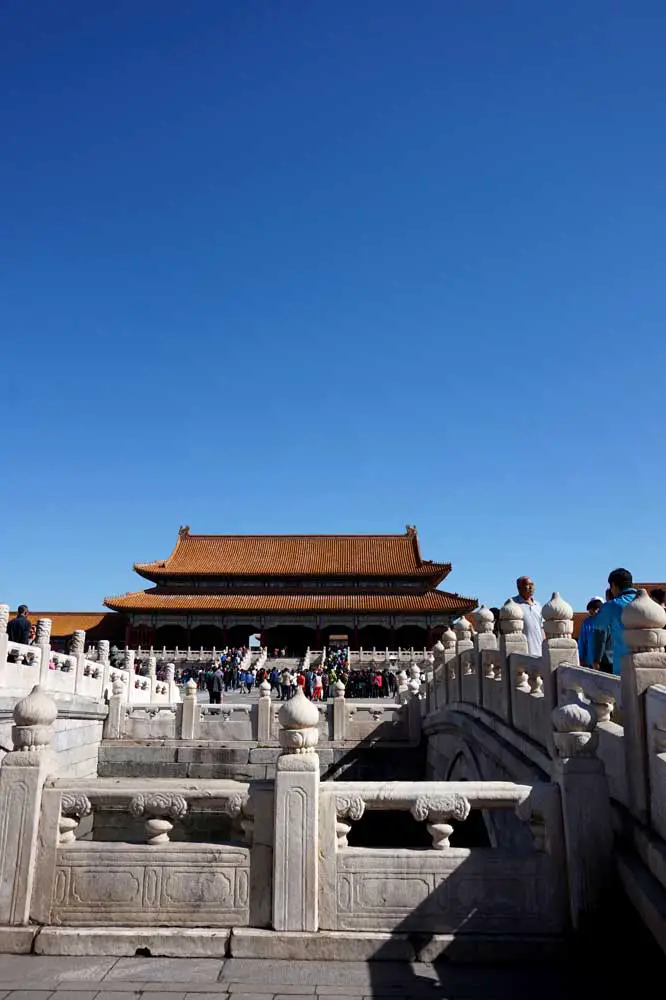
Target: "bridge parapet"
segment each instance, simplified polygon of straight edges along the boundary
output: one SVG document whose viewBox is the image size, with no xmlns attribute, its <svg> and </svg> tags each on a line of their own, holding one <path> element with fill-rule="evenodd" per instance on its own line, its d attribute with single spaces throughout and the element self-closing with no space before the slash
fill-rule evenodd
<svg viewBox="0 0 666 1000">
<path fill-rule="evenodd" d="M 476 719 L 507 742 L 562 788 L 564 820 L 574 922 L 594 902 L 590 887 L 603 881 L 601 871 L 581 870 L 576 858 L 587 854 L 593 867 L 595 854 L 580 846 L 585 837 L 598 843 L 597 858 L 602 859 L 610 820 L 598 823 L 606 801 L 614 805 L 616 827 L 622 829 L 623 853 L 615 858 L 628 893 L 666 951 L 666 866 L 661 859 L 666 858 L 666 612 L 642 590 L 623 613 L 624 637 L 629 652 L 621 660 L 619 676 L 580 667 L 573 632 L 573 609 L 556 593 L 544 608 L 544 638 L 540 656 L 529 656 L 524 644 L 520 606 L 510 601 L 501 609 L 498 648 L 483 648 L 483 632 L 469 648 L 439 658 L 427 695 L 430 712 L 424 723 L 426 735 L 450 732 L 452 717 L 468 718 L 466 733 L 471 734 Z M 445 717 L 444 728 L 437 728 L 438 714 Z M 634 851 L 626 853 L 627 837 Z"/>
</svg>

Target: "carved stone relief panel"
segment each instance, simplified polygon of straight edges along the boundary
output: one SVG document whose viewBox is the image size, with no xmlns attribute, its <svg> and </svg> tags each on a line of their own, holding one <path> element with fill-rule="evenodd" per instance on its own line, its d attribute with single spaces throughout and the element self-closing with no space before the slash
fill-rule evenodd
<svg viewBox="0 0 666 1000">
<path fill-rule="evenodd" d="M 350 847 L 337 853 L 337 930 L 395 930 L 451 933 L 462 928 L 471 933 L 534 933 L 536 927 L 541 934 L 562 933 L 567 923 L 557 888 L 558 874 L 550 856 L 538 853 L 521 856 L 497 850 L 450 848 L 445 851 L 418 852 L 403 850 L 389 852 Z"/>
<path fill-rule="evenodd" d="M 58 851 L 51 915 L 51 923 L 66 925 L 113 925 L 220 926 L 247 925 L 249 921 L 249 850 L 242 847 L 169 844 L 147 848 L 121 843 L 77 842 Z"/>
</svg>

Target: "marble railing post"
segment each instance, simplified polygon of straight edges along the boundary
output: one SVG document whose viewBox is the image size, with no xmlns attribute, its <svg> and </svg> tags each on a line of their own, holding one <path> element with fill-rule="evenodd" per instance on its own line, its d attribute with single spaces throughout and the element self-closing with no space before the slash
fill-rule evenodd
<svg viewBox="0 0 666 1000">
<path fill-rule="evenodd" d="M 428 685 L 428 710 L 430 711 L 442 707 L 439 691 L 439 679 L 438 675 L 444 668 L 445 661 L 444 656 L 445 650 L 441 638 L 434 643 L 432 650 L 432 675 L 430 683 Z"/>
<path fill-rule="evenodd" d="M 481 605 L 472 615 L 474 621 L 475 631 L 472 637 L 474 649 L 477 655 L 477 677 L 478 681 L 477 696 L 477 703 L 482 705 L 483 695 L 483 677 L 482 652 L 486 650 L 498 650 L 498 640 L 494 630 L 495 626 L 495 619 L 493 613 L 485 605 Z"/>
<path fill-rule="evenodd" d="M 17 703 L 13 711 L 14 723 L 12 730 L 13 751 L 5 756 L 0 767 L 0 816 L 4 818 L 0 828 L 0 926 L 28 924 L 38 848 L 38 830 L 43 787 L 46 779 L 56 771 L 55 757 L 50 748 L 54 722 L 57 716 L 56 704 L 41 686 L 35 686 L 27 697 Z"/>
<path fill-rule="evenodd" d="M 75 689 L 75 693 L 79 692 L 83 683 L 85 664 L 85 639 L 86 635 L 85 630 L 75 630 L 72 634 L 68 648 L 69 654 L 76 658 Z"/>
<path fill-rule="evenodd" d="M 52 622 L 50 619 L 37 619 L 36 628 L 35 643 L 40 649 L 41 656 L 40 671 L 40 685 L 44 687 L 48 687 L 50 677 L 49 670 L 49 666 L 51 655 L 51 649 L 50 642 Z"/>
<path fill-rule="evenodd" d="M 102 671 L 102 696 L 104 696 L 109 687 L 110 661 L 110 644 L 108 640 L 99 640 L 97 643 L 97 656 L 98 662 Z"/>
<path fill-rule="evenodd" d="M 257 739 L 260 744 L 270 744 L 271 736 L 272 708 L 271 689 L 269 681 L 264 679 L 259 687 L 259 692 L 260 696 L 257 708 Z"/>
<path fill-rule="evenodd" d="M 133 677 L 135 670 L 135 665 L 136 651 L 128 648 L 124 649 L 124 658 L 123 669 L 129 673 L 130 677 L 130 684 L 133 684 Z"/>
<path fill-rule="evenodd" d="M 422 724 L 421 705 L 421 698 L 418 688 L 410 689 L 410 696 L 406 706 L 402 711 L 407 711 L 408 738 L 410 742 L 415 743 L 420 742 Z"/>
<path fill-rule="evenodd" d="M 199 734 L 200 712 L 197 697 L 197 686 L 194 680 L 190 679 L 185 686 L 185 692 L 179 712 L 180 724 L 180 739 L 185 740 L 189 740 L 198 738 Z"/>
<path fill-rule="evenodd" d="M 333 718 L 333 737 L 334 741 L 344 741 L 346 737 L 346 716 L 345 685 L 339 678 L 334 685 Z"/>
<path fill-rule="evenodd" d="M 5 667 L 7 656 L 8 638 L 6 629 L 9 619 L 10 609 L 8 605 L 4 604 L 0 604 L 0 667 Z"/>
<path fill-rule="evenodd" d="M 455 678 L 449 678 L 452 682 L 449 686 L 449 700 L 457 702 L 462 700 L 462 676 L 465 665 L 466 656 L 462 655 L 473 651 L 474 647 L 472 640 L 472 628 L 466 617 L 462 617 L 454 624 L 453 628 L 456 638 L 456 659 L 457 668 L 455 672 Z"/>
<path fill-rule="evenodd" d="M 581 703 L 574 702 L 559 706 L 552 711 L 554 751 L 553 757 L 552 778 L 560 790 L 571 918 L 575 929 L 594 926 L 613 888 L 613 826 L 608 785 L 603 764 L 594 754 L 596 720 L 588 707 Z"/>
<path fill-rule="evenodd" d="M 169 703 L 174 703 L 180 701 L 180 694 L 177 683 L 175 681 L 175 663 L 168 663 L 165 670 L 166 682 L 168 690 Z"/>
<path fill-rule="evenodd" d="M 108 713 L 103 726 L 103 739 L 120 739 L 124 736 L 125 706 L 125 696 L 124 687 L 121 681 L 118 679 L 113 682 L 112 691 L 108 705 Z"/>
<path fill-rule="evenodd" d="M 648 688 L 655 684 L 666 684 L 666 611 L 648 596 L 646 590 L 640 590 L 635 600 L 625 607 L 622 616 L 625 643 L 630 653 L 621 659 L 621 684 L 626 772 L 629 777 L 628 783 L 630 807 L 635 817 L 645 824 L 649 823 L 650 805 L 648 754 L 648 743 L 645 720 L 645 695 Z"/>
<path fill-rule="evenodd" d="M 319 929 L 319 791 L 320 774 L 319 759 L 315 751 L 319 735 L 318 727 L 319 715 L 317 707 L 307 701 L 300 686 L 294 696 L 283 704 L 279 711 L 281 755 L 278 759 L 274 789 L 273 920 L 273 929 L 281 931 L 314 932 Z"/>
<path fill-rule="evenodd" d="M 103 666 L 109 666 L 110 644 L 108 640 L 99 640 L 97 643 L 97 654 L 98 662 Z"/>
<path fill-rule="evenodd" d="M 545 636 L 542 647 L 542 658 L 551 675 L 559 665 L 563 663 L 574 666 L 579 666 L 578 646 L 576 641 L 573 637 L 573 609 L 566 601 L 562 599 L 559 593 L 554 592 L 550 601 L 543 605 L 544 630 Z"/>
<path fill-rule="evenodd" d="M 542 645 L 541 674 L 543 696 L 547 701 L 548 709 L 552 711 L 556 706 L 558 699 L 556 669 L 562 664 L 578 666 L 579 662 L 577 641 L 573 639 L 573 608 L 555 591 L 550 600 L 542 607 L 545 638 Z M 532 694 L 537 692 L 532 683 Z"/>
<path fill-rule="evenodd" d="M 512 686 L 510 673 L 509 656 L 513 653 L 529 654 L 527 640 L 524 634 L 524 622 L 522 609 L 519 604 L 510 599 L 505 602 L 500 611 L 500 626 L 501 632 L 499 641 L 501 681 L 507 724 L 512 725 Z M 498 668 L 494 668 L 496 674 Z"/>
</svg>

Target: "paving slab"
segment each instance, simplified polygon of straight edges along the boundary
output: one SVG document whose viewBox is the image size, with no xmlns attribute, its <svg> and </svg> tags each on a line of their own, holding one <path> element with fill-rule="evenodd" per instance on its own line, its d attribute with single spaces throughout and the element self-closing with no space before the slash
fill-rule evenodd
<svg viewBox="0 0 666 1000">
<path fill-rule="evenodd" d="M 231 957 L 225 964 L 220 981 L 275 985 L 278 989 L 293 985 L 308 985 L 314 988 L 318 985 L 350 986 L 365 985 L 372 987 L 378 982 L 410 982 L 416 977 L 427 979 L 437 979 L 437 973 L 431 966 L 392 962 L 373 963 L 372 969 L 366 962 L 340 961 L 333 962 L 272 960 L 264 963 L 259 960 L 236 958 Z"/>
<path fill-rule="evenodd" d="M 168 982 L 185 982 L 212 983 L 216 982 L 224 964 L 220 959 L 204 958 L 120 958 L 113 966 L 104 978 L 104 982 L 123 980 L 138 982 L 144 981 L 153 983 Z"/>
<path fill-rule="evenodd" d="M 406 935 L 372 932 L 320 931 L 315 933 L 299 932 L 280 932 L 250 928 L 234 928 L 230 942 L 230 953 L 233 958 L 282 959 L 317 961 L 367 961 L 372 960 L 412 962 L 416 957 L 414 949 Z"/>
<path fill-rule="evenodd" d="M 126 928 L 84 928 L 45 927 L 39 934 L 34 945 L 35 953 L 40 955 L 101 956 L 135 957 L 138 948 L 147 949 L 150 957 L 165 957 L 182 958 L 183 953 L 187 954 L 189 960 L 206 957 L 223 960 L 231 931 L 225 928 L 214 929 L 206 928 L 158 928 L 147 930 L 138 927 Z"/>
<path fill-rule="evenodd" d="M 30 990 L 18 989 L 20 990 L 13 991 L 9 994 L 10 1000 L 47 1000 L 52 995 L 51 990 Z"/>
<path fill-rule="evenodd" d="M 225 1000 L 230 995 L 225 992 L 213 992 L 203 993 L 187 992 L 185 996 L 184 1000 Z"/>
<path fill-rule="evenodd" d="M 43 989 L 50 986 L 53 991 L 61 981 L 84 981 L 101 982 L 117 960 L 110 958 L 45 957 L 30 955 L 0 955 L 0 988 L 9 987 Z"/>
</svg>

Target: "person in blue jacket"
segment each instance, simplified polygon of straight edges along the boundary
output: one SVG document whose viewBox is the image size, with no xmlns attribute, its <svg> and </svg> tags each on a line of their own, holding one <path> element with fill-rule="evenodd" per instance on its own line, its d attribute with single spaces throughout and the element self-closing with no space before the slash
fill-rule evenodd
<svg viewBox="0 0 666 1000">
<path fill-rule="evenodd" d="M 600 597 L 594 597 L 587 604 L 588 617 L 583 620 L 580 630 L 578 640 L 579 659 L 581 666 L 591 668 L 595 661 L 594 638 L 594 619 L 605 602 Z"/>
<path fill-rule="evenodd" d="M 612 596 L 602 607 L 594 618 L 594 638 L 595 650 L 593 668 L 600 669 L 601 651 L 604 647 L 606 635 L 610 634 L 613 653 L 613 674 L 621 674 L 622 657 L 627 654 L 628 650 L 624 641 L 624 627 L 622 621 L 623 609 L 637 597 L 637 591 L 633 586 L 632 574 L 624 568 L 619 568 L 610 572 L 608 580 L 609 586 Z"/>
</svg>

